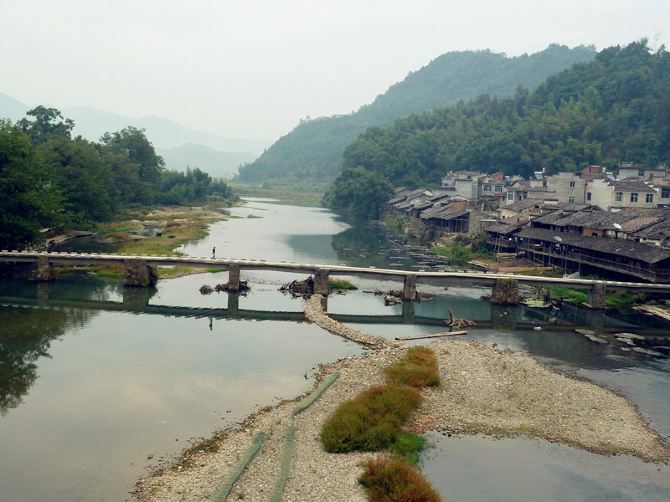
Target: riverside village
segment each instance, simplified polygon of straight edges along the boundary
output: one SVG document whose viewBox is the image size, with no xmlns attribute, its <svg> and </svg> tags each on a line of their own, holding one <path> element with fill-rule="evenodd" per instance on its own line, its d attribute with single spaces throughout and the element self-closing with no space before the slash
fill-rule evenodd
<svg viewBox="0 0 670 502">
<path fill-rule="evenodd" d="M 390 216 L 403 215 L 410 231 L 427 234 L 433 242 L 454 234 L 483 235 L 495 253 L 497 263 L 504 267 L 521 258 L 533 264 L 558 267 L 576 277 L 595 273 L 603 277 L 663 283 L 670 283 L 670 170 L 665 165 L 652 168 L 622 162 L 617 177 L 600 166 L 587 166 L 577 173 L 563 172 L 547 176 L 537 171 L 530 180 L 501 173 L 488 174 L 466 171 L 450 172 L 443 177 L 441 186 L 412 190 L 402 187 L 395 188 L 395 197 L 386 203 L 386 210 Z M 499 270 L 498 265 L 488 266 L 481 264 L 487 269 Z"/>
</svg>

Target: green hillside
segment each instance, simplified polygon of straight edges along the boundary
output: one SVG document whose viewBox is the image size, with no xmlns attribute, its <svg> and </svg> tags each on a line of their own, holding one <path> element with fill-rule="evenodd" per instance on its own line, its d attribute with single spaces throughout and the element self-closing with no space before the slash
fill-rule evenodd
<svg viewBox="0 0 670 502">
<path fill-rule="evenodd" d="M 590 163 L 613 167 L 623 160 L 652 165 L 670 162 L 670 54 L 663 47 L 654 54 L 642 40 L 623 47 L 611 47 L 600 52 L 592 62 L 578 65 L 551 77 L 534 91 L 520 90 L 511 98 L 482 97 L 473 102 L 413 115 L 397 121 L 388 129 L 371 128 L 345 150 L 342 174 L 326 197 L 326 202 L 334 209 L 369 215 L 387 195 L 391 185 L 417 186 L 421 184 L 438 182 L 445 171 L 463 169 L 526 175 L 543 168 L 549 173 L 574 170 Z"/>
<path fill-rule="evenodd" d="M 448 52 L 421 69 L 408 75 L 403 81 L 390 87 L 386 93 L 377 97 L 374 102 L 353 114 L 319 118 L 301 123 L 295 129 L 272 145 L 260 158 L 240 168 L 240 181 L 253 183 L 290 184 L 297 187 L 317 183 L 325 184 L 333 180 L 341 171 L 343 149 L 369 127 L 389 127 L 395 119 L 414 113 L 454 104 L 461 100 L 469 100 L 481 95 L 510 96 L 519 85 L 533 89 L 551 75 L 580 62 L 592 61 L 596 50 L 588 47 L 571 48 L 552 44 L 542 52 L 512 58 L 488 51 Z"/>
</svg>

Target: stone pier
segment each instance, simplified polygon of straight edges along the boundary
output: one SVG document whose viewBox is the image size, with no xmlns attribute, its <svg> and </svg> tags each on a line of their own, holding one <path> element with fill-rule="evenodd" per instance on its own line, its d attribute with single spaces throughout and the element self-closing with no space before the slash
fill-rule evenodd
<svg viewBox="0 0 670 502">
<path fill-rule="evenodd" d="M 325 296 L 329 294 L 329 270 L 325 269 L 316 269 L 314 275 L 314 293 L 319 295 L 323 295 Z"/>
<path fill-rule="evenodd" d="M 603 309 L 605 306 L 606 292 L 606 288 L 605 284 L 598 283 L 594 283 L 589 291 L 588 302 L 589 307 L 593 309 Z"/>
<path fill-rule="evenodd" d="M 402 295 L 402 301 L 414 301 L 416 298 L 416 285 L 417 279 L 416 275 L 412 274 L 408 274 L 405 276 Z"/>
<path fill-rule="evenodd" d="M 53 265 L 49 261 L 48 256 L 43 255 L 38 257 L 37 261 L 36 280 L 44 282 L 53 281 L 55 278 L 55 274 L 53 269 Z"/>
<path fill-rule="evenodd" d="M 157 282 L 158 277 L 155 268 L 148 265 L 145 259 L 126 259 L 124 262 L 124 286 L 137 287 L 147 287 L 154 286 Z"/>
<path fill-rule="evenodd" d="M 402 303 L 402 322 L 405 324 L 415 324 L 415 302 L 411 301 L 406 301 Z"/>
<path fill-rule="evenodd" d="M 228 291 L 227 306 L 228 317 L 236 317 L 239 313 L 239 293 L 229 292 Z"/>
<path fill-rule="evenodd" d="M 235 263 L 231 263 L 229 267 L 228 284 L 228 291 L 233 292 L 238 292 L 240 288 L 240 276 L 241 278 L 240 269 L 240 265 Z"/>
<path fill-rule="evenodd" d="M 519 292 L 518 281 L 514 279 L 505 279 L 496 279 L 491 293 L 490 302 L 494 304 L 503 305 L 514 305 L 518 304 L 519 298 Z"/>
</svg>

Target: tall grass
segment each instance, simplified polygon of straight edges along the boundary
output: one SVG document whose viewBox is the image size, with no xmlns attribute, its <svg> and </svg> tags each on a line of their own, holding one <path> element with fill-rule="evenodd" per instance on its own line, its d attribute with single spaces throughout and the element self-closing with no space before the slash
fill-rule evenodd
<svg viewBox="0 0 670 502">
<path fill-rule="evenodd" d="M 359 481 L 367 490 L 369 502 L 438 502 L 442 499 L 422 475 L 407 462 L 397 457 L 387 458 L 380 457 L 368 461 L 365 465 L 365 471 Z"/>
<path fill-rule="evenodd" d="M 326 421 L 322 429 L 321 438 L 325 450 L 334 453 L 341 453 L 359 450 L 366 451 L 376 451 L 387 448 L 394 442 L 400 433 L 402 425 L 419 405 L 421 401 L 421 397 L 417 391 L 407 386 L 395 386 L 383 385 L 371 387 L 354 398 L 341 404 L 331 417 Z"/>
<path fill-rule="evenodd" d="M 422 388 L 428 386 L 435 386 L 439 385 L 440 381 L 437 361 L 432 350 L 423 346 L 417 346 L 409 349 L 404 357 L 384 370 L 388 382 L 400 385 L 406 385 L 417 388 Z"/>
</svg>

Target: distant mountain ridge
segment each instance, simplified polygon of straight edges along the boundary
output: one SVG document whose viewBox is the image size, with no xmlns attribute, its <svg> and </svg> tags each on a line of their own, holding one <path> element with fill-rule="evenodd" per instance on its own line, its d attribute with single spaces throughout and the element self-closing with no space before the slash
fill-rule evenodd
<svg viewBox="0 0 670 502">
<path fill-rule="evenodd" d="M 520 86 L 532 89 L 539 85 L 549 76 L 578 63 L 591 61 L 596 56 L 595 48 L 582 46 L 571 48 L 554 44 L 535 54 L 509 58 L 502 54 L 485 51 L 473 51 L 451 52 L 441 55 L 419 70 L 410 74 L 402 81 L 392 86 L 370 104 L 362 107 L 354 114 L 325 117 L 301 123 L 292 131 L 281 138 L 252 163 L 240 168 L 240 180 L 248 182 L 265 182 L 299 184 L 307 180 L 312 183 L 329 182 L 340 173 L 344 148 L 370 127 L 385 127 L 391 125 L 394 120 L 414 113 L 473 99 L 485 94 L 496 96 L 510 96 Z"/>
<path fill-rule="evenodd" d="M 155 116 L 147 116 L 136 119 L 86 106 L 68 107 L 60 111 L 64 116 L 75 121 L 74 133 L 96 142 L 104 133 L 117 131 L 130 125 L 136 127 L 146 129 L 148 137 L 165 160 L 168 168 L 182 171 L 188 166 L 199 167 L 215 177 L 227 177 L 235 175 L 240 164 L 252 161 L 268 146 L 268 142 L 241 138 L 229 138 L 191 129 L 168 119 Z M 0 93 L 0 118 L 8 118 L 15 122 L 23 118 L 30 107 L 10 96 Z"/>
<path fill-rule="evenodd" d="M 210 148 L 206 146 L 192 143 L 188 143 L 171 149 L 157 148 L 157 153 L 162 156 L 166 163 L 167 169 L 182 171 L 189 167 L 198 167 L 207 172 L 213 177 L 218 178 L 222 177 L 224 178 L 231 177 L 237 174 L 238 167 L 242 164 L 250 162 L 256 158 L 255 154 L 248 152 L 224 152 Z"/>
</svg>

